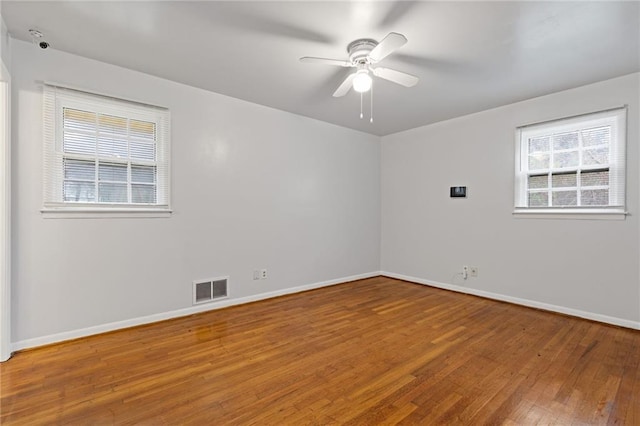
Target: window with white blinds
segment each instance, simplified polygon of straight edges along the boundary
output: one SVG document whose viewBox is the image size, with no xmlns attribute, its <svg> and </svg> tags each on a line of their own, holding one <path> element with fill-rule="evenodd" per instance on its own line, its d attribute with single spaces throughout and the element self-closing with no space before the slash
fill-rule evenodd
<svg viewBox="0 0 640 426">
<path fill-rule="evenodd" d="M 169 132 L 170 113 L 165 109 L 49 85 L 45 85 L 44 92 L 44 209 L 131 210 L 169 210 L 169 155 L 170 151 Z"/>
<path fill-rule="evenodd" d="M 518 128 L 516 156 L 516 182 L 515 205 L 516 212 L 528 211 L 547 212 L 594 213 L 624 213 L 625 205 L 625 163 L 626 107 Z"/>
</svg>

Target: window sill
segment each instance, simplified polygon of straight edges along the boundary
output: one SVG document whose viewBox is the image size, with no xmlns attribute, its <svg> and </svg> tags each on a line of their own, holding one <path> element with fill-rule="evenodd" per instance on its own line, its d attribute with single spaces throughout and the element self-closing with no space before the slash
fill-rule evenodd
<svg viewBox="0 0 640 426">
<path fill-rule="evenodd" d="M 573 208 L 551 209 L 528 209 L 516 208 L 512 215 L 517 218 L 540 219 L 561 219 L 584 220 L 624 220 L 629 213 L 623 210 L 597 209 L 579 209 Z"/>
<path fill-rule="evenodd" d="M 115 218 L 166 218 L 171 217 L 172 210 L 168 209 L 136 208 L 123 208 L 77 207 L 62 207 L 58 208 L 43 208 L 41 211 L 43 219 L 92 219 Z"/>
</svg>

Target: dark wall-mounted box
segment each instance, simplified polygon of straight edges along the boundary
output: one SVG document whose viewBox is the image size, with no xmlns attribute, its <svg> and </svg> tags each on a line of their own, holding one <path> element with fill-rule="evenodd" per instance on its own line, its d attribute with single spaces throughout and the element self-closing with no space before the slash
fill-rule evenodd
<svg viewBox="0 0 640 426">
<path fill-rule="evenodd" d="M 450 187 L 450 197 L 455 198 L 465 198 L 466 196 L 466 186 L 457 186 L 455 187 Z"/>
</svg>

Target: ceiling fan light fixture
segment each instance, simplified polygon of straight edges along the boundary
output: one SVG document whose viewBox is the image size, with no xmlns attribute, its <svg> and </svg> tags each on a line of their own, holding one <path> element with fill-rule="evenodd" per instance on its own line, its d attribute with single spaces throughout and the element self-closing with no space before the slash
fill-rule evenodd
<svg viewBox="0 0 640 426">
<path fill-rule="evenodd" d="M 353 89 L 357 92 L 362 93 L 366 92 L 370 90 L 372 85 L 372 79 L 367 69 L 362 69 L 357 71 L 352 83 L 353 85 Z"/>
</svg>

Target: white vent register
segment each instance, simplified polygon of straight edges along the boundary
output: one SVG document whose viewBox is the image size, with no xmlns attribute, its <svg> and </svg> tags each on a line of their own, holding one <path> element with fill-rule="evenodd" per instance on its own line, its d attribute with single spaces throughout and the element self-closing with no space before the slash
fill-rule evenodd
<svg viewBox="0 0 640 426">
<path fill-rule="evenodd" d="M 228 277 L 221 277 L 219 278 L 214 278 L 205 280 L 195 281 L 193 283 L 193 304 L 199 304 L 213 301 L 219 299 L 228 297 L 228 291 L 227 287 L 228 281 Z"/>
</svg>

